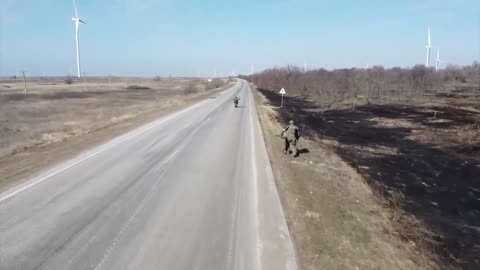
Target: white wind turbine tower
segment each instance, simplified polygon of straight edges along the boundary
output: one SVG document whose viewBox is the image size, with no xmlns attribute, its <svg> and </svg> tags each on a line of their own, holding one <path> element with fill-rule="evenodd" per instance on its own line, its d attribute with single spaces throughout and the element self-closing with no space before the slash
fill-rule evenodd
<svg viewBox="0 0 480 270">
<path fill-rule="evenodd" d="M 426 47 L 427 49 L 426 68 L 427 66 L 427 69 L 430 65 L 430 61 L 431 47 L 432 49 L 431 43 L 431 39 L 430 26 L 428 29 L 428 43 Z"/>
<path fill-rule="evenodd" d="M 84 24 L 86 24 L 84 21 L 79 18 L 77 9 L 76 2 L 77 1 L 73 0 L 74 7 L 75 11 L 75 17 L 72 17 L 72 21 L 74 22 L 75 26 L 75 31 L 76 47 L 77 67 L 77 74 L 78 78 L 80 78 L 82 73 L 81 72 L 80 58 L 79 39 L 79 26 L 80 22 Z"/>
<path fill-rule="evenodd" d="M 440 49 L 438 46 L 437 51 L 437 56 L 436 61 L 435 70 L 438 71 L 440 62 L 441 62 L 440 57 Z"/>
</svg>

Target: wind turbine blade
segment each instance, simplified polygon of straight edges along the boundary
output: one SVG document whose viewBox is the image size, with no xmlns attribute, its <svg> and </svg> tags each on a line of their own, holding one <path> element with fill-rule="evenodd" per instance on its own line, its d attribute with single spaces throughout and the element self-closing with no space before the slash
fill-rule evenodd
<svg viewBox="0 0 480 270">
<path fill-rule="evenodd" d="M 75 17 L 78 18 L 78 11 L 77 10 L 76 1 L 74 0 L 73 1 L 75 12 Z"/>
<path fill-rule="evenodd" d="M 81 23 L 85 24 L 87 23 L 82 20 L 79 20 L 79 22 L 83 22 Z"/>
</svg>

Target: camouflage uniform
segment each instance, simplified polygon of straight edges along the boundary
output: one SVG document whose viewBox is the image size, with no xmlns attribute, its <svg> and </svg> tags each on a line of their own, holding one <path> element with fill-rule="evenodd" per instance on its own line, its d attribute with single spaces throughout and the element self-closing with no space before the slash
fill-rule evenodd
<svg viewBox="0 0 480 270">
<path fill-rule="evenodd" d="M 298 140 L 300 136 L 298 127 L 295 125 L 293 120 L 290 120 L 289 125 L 283 129 L 282 135 L 282 139 L 283 137 L 285 142 L 284 150 L 284 154 L 288 154 L 291 150 L 295 157 L 298 156 L 298 151 L 296 146 Z"/>
<path fill-rule="evenodd" d="M 236 96 L 233 100 L 235 107 L 237 107 L 239 102 L 240 98 Z"/>
</svg>

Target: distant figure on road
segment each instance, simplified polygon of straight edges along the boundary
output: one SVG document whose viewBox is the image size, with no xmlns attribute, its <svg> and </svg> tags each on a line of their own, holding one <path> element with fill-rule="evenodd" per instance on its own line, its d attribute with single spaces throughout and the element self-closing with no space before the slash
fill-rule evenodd
<svg viewBox="0 0 480 270">
<path fill-rule="evenodd" d="M 236 96 L 233 100 L 235 108 L 239 107 L 238 106 L 238 105 L 240 98 Z"/>
<path fill-rule="evenodd" d="M 293 120 L 290 120 L 288 126 L 283 129 L 282 134 L 282 139 L 283 137 L 285 143 L 284 148 L 284 154 L 289 154 L 291 150 L 295 158 L 296 157 L 298 156 L 298 151 L 296 146 L 298 140 L 300 136 L 298 127 L 295 125 Z"/>
</svg>

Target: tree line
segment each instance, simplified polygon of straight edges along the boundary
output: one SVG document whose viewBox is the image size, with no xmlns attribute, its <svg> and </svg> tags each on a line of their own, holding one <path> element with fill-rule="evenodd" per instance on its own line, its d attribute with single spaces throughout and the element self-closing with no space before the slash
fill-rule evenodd
<svg viewBox="0 0 480 270">
<path fill-rule="evenodd" d="M 275 91 L 279 91 L 282 87 L 287 89 L 289 95 L 300 96 L 310 99 L 319 104 L 323 111 L 338 103 L 349 103 L 354 110 L 358 103 L 369 104 L 382 102 L 403 101 L 421 96 L 428 92 L 444 89 L 447 84 L 453 82 L 463 83 L 480 84 L 480 62 L 475 62 L 471 65 L 462 67 L 450 65 L 436 72 L 433 68 L 427 68 L 421 64 L 410 68 L 404 68 L 396 67 L 387 69 L 381 66 L 376 66 L 366 69 L 355 68 L 330 70 L 322 69 L 313 70 L 305 72 L 298 67 L 292 66 L 268 69 L 262 72 L 248 76 L 240 76 L 256 84 L 258 88 Z"/>
</svg>

